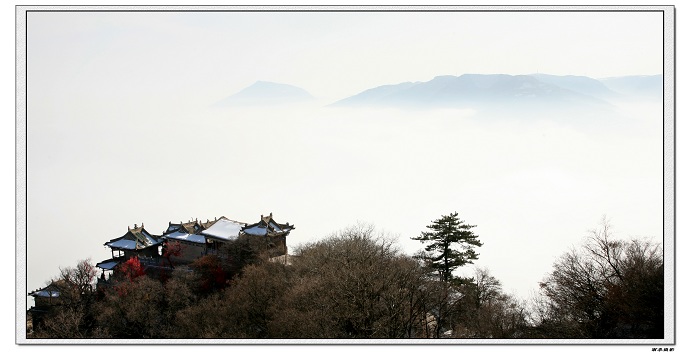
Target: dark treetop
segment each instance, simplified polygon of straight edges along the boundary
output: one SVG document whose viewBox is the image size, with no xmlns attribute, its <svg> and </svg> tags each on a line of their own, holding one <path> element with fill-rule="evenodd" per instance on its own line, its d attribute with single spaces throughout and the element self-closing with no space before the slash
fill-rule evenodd
<svg viewBox="0 0 690 355">
<path fill-rule="evenodd" d="M 466 224 L 457 218 L 459 213 L 455 212 L 448 215 L 444 215 L 440 218 L 433 221 L 431 225 L 426 227 L 430 230 L 422 232 L 420 236 L 411 238 L 411 239 L 418 240 L 425 244 L 425 254 L 420 257 L 427 261 L 432 268 L 438 271 L 442 281 L 447 282 L 453 279 L 452 272 L 459 267 L 478 259 L 478 254 L 474 251 L 474 247 L 481 247 L 482 243 L 478 240 L 478 236 L 470 230 L 477 226 Z"/>
</svg>

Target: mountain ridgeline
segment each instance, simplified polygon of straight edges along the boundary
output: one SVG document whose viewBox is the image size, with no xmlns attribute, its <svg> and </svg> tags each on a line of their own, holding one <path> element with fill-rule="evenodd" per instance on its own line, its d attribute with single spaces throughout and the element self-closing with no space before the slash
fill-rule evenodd
<svg viewBox="0 0 690 355">
<path fill-rule="evenodd" d="M 258 81 L 235 94 L 228 97 L 216 103 L 215 106 L 219 107 L 238 106 L 278 106 L 309 102 L 316 99 L 304 89 L 291 85 L 262 81 Z"/>
<path fill-rule="evenodd" d="M 459 76 L 439 76 L 427 82 L 410 82 L 373 88 L 336 102 L 330 105 L 336 107 L 391 107 L 428 109 L 433 108 L 465 108 L 483 110 L 518 109 L 525 108 L 540 109 L 606 110 L 614 108 L 612 101 L 648 99 L 659 99 L 663 93 L 663 79 L 662 75 L 612 78 L 598 80 L 582 76 L 559 76 L 543 74 L 519 75 L 491 74 L 493 75 L 466 74 Z"/>
<path fill-rule="evenodd" d="M 663 96 L 663 75 L 613 77 L 599 80 L 583 76 L 562 76 L 543 74 L 519 75 L 495 74 L 465 74 L 458 76 L 438 76 L 427 82 L 407 82 L 376 87 L 332 103 L 328 107 L 373 108 L 427 109 L 451 108 L 458 109 L 471 109 L 487 112 L 497 112 L 507 110 L 526 110 L 533 112 L 537 110 L 579 112 L 606 112 L 615 110 L 615 103 L 629 101 L 659 101 Z M 216 103 L 216 107 L 266 107 L 316 103 L 316 99 L 304 89 L 290 85 L 262 81 L 258 81 L 250 86 Z"/>
</svg>

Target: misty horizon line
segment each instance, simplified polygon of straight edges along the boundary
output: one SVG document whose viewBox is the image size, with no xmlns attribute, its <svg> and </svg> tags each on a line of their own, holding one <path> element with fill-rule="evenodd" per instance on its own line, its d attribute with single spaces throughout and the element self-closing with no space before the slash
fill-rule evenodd
<svg viewBox="0 0 690 355">
<path fill-rule="evenodd" d="M 663 92 L 663 74 L 614 76 L 602 78 L 594 78 L 583 75 L 557 75 L 536 72 L 531 74 L 481 74 L 467 73 L 459 75 L 438 75 L 427 81 L 404 81 L 392 84 L 385 84 L 371 87 L 340 99 L 329 99 L 330 103 L 323 107 L 344 106 L 362 106 L 371 105 L 396 106 L 400 103 L 409 104 L 422 97 L 427 101 L 422 104 L 438 104 L 438 98 L 454 101 L 461 99 L 467 101 L 486 100 L 488 94 L 492 100 L 520 96 L 542 99 L 554 97 L 553 92 L 557 90 L 560 94 L 577 95 L 576 99 L 580 101 L 584 97 L 601 101 L 649 96 L 660 97 Z M 292 84 L 259 79 L 252 84 L 210 105 L 215 107 L 232 106 L 242 106 L 307 103 L 325 100 L 324 96 L 313 96 L 310 91 Z M 456 87 L 461 80 L 463 87 Z"/>
</svg>

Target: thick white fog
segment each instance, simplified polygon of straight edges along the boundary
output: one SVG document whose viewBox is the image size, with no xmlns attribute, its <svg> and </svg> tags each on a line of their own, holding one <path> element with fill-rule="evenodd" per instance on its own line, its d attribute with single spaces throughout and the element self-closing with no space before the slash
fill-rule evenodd
<svg viewBox="0 0 690 355">
<path fill-rule="evenodd" d="M 172 222 L 223 216 L 250 224 L 271 211 L 277 221 L 296 225 L 287 242 L 291 249 L 357 223 L 369 223 L 396 238 L 401 249 L 411 255 L 423 246 L 411 239 L 442 215 L 457 211 L 484 243 L 475 266 L 488 268 L 508 292 L 526 299 L 559 255 L 578 243 L 607 215 L 618 237 L 663 237 L 663 118 L 661 102 L 620 103 L 616 112 L 556 110 L 548 114 L 526 110 L 489 114 L 482 110 L 415 110 L 335 108 L 326 105 L 375 87 L 469 73 L 510 74 L 544 73 L 594 78 L 665 74 L 664 69 L 664 13 L 659 11 L 457 12 L 106 12 L 34 11 L 19 20 L 26 20 L 26 282 L 27 292 L 44 286 L 60 270 L 89 257 L 94 264 L 111 256 L 104 243 L 127 232 L 127 227 L 143 223 L 149 232 L 159 234 Z M 259 108 L 213 107 L 216 103 L 258 81 L 288 84 L 304 89 L 319 100 L 306 105 Z M 470 275 L 473 265 L 458 271 Z"/>
<path fill-rule="evenodd" d="M 506 291 L 527 299 L 559 255 L 581 242 L 589 229 L 596 228 L 604 214 L 610 219 L 617 237 L 651 237 L 661 243 L 663 228 L 662 116 L 660 103 L 621 106 L 620 116 L 602 116 L 597 123 L 564 113 L 557 118 L 517 113 L 513 116 L 489 117 L 471 110 L 418 110 L 328 108 L 320 105 L 267 108 L 195 108 L 187 106 L 171 110 L 154 106 L 141 110 L 141 105 L 100 110 L 97 118 L 88 113 L 59 115 L 44 123 L 28 121 L 28 160 L 27 287 L 31 290 L 42 286 L 63 267 L 75 265 L 78 260 L 89 258 L 95 263 L 110 257 L 110 251 L 102 244 L 125 233 L 127 227 L 143 223 L 151 233 L 162 233 L 169 223 L 198 218 L 203 220 L 221 216 L 250 223 L 271 212 L 278 221 L 296 225 L 287 242 L 291 249 L 357 223 L 370 223 L 395 238 L 403 251 L 411 255 L 423 246 L 409 237 L 417 236 L 432 220 L 456 210 L 464 221 L 477 226 L 474 230 L 482 242 L 477 263 L 460 269 L 459 274 L 471 274 L 474 266 L 485 267 L 502 282 Z"/>
</svg>

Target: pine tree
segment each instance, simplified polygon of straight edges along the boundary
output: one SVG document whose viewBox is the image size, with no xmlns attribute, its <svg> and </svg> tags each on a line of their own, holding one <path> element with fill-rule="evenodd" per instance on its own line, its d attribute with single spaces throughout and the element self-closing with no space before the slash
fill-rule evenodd
<svg viewBox="0 0 690 355">
<path fill-rule="evenodd" d="M 449 215 L 444 215 L 439 219 L 433 221 L 431 225 L 427 226 L 430 231 L 423 231 L 420 236 L 410 238 L 426 244 L 425 249 L 426 253 L 419 257 L 426 260 L 433 269 L 438 271 L 442 281 L 447 282 L 454 280 L 452 273 L 455 269 L 478 259 L 478 254 L 474 251 L 474 247 L 481 247 L 482 245 L 478 238 L 471 230 L 475 225 L 464 224 L 465 222 L 458 219 L 458 213 L 454 212 Z"/>
</svg>

